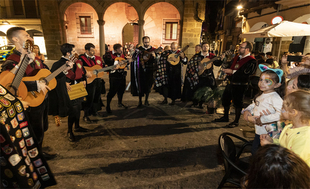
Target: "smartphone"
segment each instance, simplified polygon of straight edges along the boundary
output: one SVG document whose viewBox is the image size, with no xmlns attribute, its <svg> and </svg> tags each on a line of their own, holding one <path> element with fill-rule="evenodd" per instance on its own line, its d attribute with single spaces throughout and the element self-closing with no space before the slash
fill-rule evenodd
<svg viewBox="0 0 310 189">
<path fill-rule="evenodd" d="M 304 56 L 294 56 L 288 55 L 287 60 L 288 61 L 297 62 L 301 62 L 303 57 Z"/>
</svg>

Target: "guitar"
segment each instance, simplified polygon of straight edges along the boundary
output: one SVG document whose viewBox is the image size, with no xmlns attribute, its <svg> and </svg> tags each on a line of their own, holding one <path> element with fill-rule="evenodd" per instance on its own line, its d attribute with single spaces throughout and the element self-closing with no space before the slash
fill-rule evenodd
<svg viewBox="0 0 310 189">
<path fill-rule="evenodd" d="M 36 75 L 31 77 L 25 77 L 21 80 L 26 81 L 35 81 L 37 80 L 45 82 L 48 87 L 52 90 L 53 89 L 57 86 L 57 82 L 55 78 L 58 75 L 65 70 L 69 66 L 67 63 L 65 64 L 56 70 L 52 73 L 49 70 L 45 69 L 36 70 L 38 71 Z M 44 101 L 46 94 L 45 95 L 41 90 L 39 94 L 37 91 L 30 91 L 32 92 L 28 92 L 27 95 L 23 100 L 28 102 L 30 107 L 36 107 L 40 105 Z M 69 60 L 73 62 L 75 62 L 79 57 L 77 53 L 70 55 Z"/>
<path fill-rule="evenodd" d="M 186 45 L 181 51 L 175 54 L 170 54 L 168 57 L 167 62 L 168 60 L 170 64 L 175 66 L 176 65 L 180 62 L 180 53 L 183 52 L 188 49 L 189 45 Z"/>
<path fill-rule="evenodd" d="M 198 65 L 198 75 L 199 75 L 203 74 L 205 70 L 210 69 L 212 66 L 214 61 L 218 59 L 218 57 L 215 57 L 211 59 L 207 58 L 204 58 L 203 61 L 202 59 Z M 224 54 L 227 55 L 231 54 L 234 52 L 231 50 L 226 51 Z"/>
<path fill-rule="evenodd" d="M 145 61 L 146 62 L 151 58 L 152 54 L 152 52 L 157 53 L 164 51 L 163 50 L 162 46 L 161 48 L 160 46 L 159 48 L 153 51 L 149 52 L 145 50 L 144 52 L 143 50 L 142 59 L 142 64 L 143 66 Z"/>
<path fill-rule="evenodd" d="M 23 58 L 20 65 L 18 66 L 20 67 L 17 71 L 17 73 L 14 72 L 15 69 L 14 68 L 10 71 L 3 71 L 0 75 L 0 84 L 3 86 L 15 96 L 21 97 L 23 99 L 27 96 L 28 90 L 26 86 L 23 82 L 21 82 L 26 70 L 29 63 L 30 63 L 30 59 L 26 54 Z M 29 52 L 32 52 L 33 48 L 33 42 L 29 40 L 28 39 L 25 43 L 24 41 L 23 48 L 25 49 Z"/>
<path fill-rule="evenodd" d="M 119 62 L 118 64 L 103 68 L 101 67 L 102 66 L 96 65 L 92 67 L 88 67 L 86 66 L 84 67 L 86 71 L 91 73 L 93 77 L 87 78 L 87 84 L 89 84 L 93 82 L 96 78 L 102 78 L 104 74 L 103 72 L 115 69 L 118 65 L 120 67 L 117 69 L 125 69 L 128 63 L 129 63 L 128 60 L 125 59 L 121 57 L 116 57 L 118 58 L 114 58 L 116 59 L 114 60 Z"/>
</svg>

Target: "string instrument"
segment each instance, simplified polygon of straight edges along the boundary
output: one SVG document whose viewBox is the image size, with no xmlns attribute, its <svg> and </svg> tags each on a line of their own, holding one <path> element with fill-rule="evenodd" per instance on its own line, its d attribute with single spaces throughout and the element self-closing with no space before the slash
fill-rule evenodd
<svg viewBox="0 0 310 189">
<path fill-rule="evenodd" d="M 180 62 L 180 53 L 183 52 L 188 49 L 189 45 L 187 45 L 179 52 L 174 54 L 174 53 L 169 55 L 167 61 L 168 59 L 168 61 L 170 64 L 175 66 L 176 65 Z"/>
<path fill-rule="evenodd" d="M 151 57 L 153 52 L 156 53 L 162 52 L 163 50 L 162 46 L 161 48 L 160 46 L 159 48 L 155 50 L 150 52 L 145 50 L 144 52 L 143 50 L 142 57 L 142 62 L 141 60 L 142 66 L 144 66 L 144 63 L 148 61 Z"/>
<path fill-rule="evenodd" d="M 23 57 L 23 58 L 20 65 L 18 66 L 20 67 L 17 71 L 17 73 L 14 73 L 14 68 L 10 71 L 3 71 L 0 75 L 0 84 L 3 86 L 15 96 L 21 97 L 22 99 L 26 98 L 28 91 L 27 87 L 26 86 L 23 82 L 21 82 L 26 70 L 29 63 L 31 63 L 29 58 L 27 54 Z M 30 54 L 33 50 L 33 42 L 29 40 L 28 39 L 25 43 L 24 41 L 23 48 Z"/>
<path fill-rule="evenodd" d="M 204 58 L 203 61 L 202 59 L 198 65 L 198 75 L 199 75 L 203 74 L 205 70 L 210 69 L 212 66 L 214 61 L 218 59 L 218 57 L 215 57 L 211 59 L 207 58 Z M 232 54 L 233 51 L 229 50 L 224 53 L 226 55 Z"/>
<path fill-rule="evenodd" d="M 88 67 L 86 66 L 84 67 L 86 71 L 91 73 L 93 77 L 87 78 L 87 84 L 89 84 L 93 82 L 96 78 L 99 78 L 103 77 L 105 71 L 113 70 L 114 69 L 118 66 L 120 67 L 117 69 L 125 69 L 129 61 L 121 57 L 118 57 L 114 59 L 116 60 L 114 61 L 118 61 L 118 64 L 110 66 L 104 68 L 100 67 L 102 66 L 96 65 L 92 67 Z"/>
<path fill-rule="evenodd" d="M 57 82 L 55 78 L 58 75 L 65 70 L 66 70 L 69 65 L 67 63 L 60 67 L 52 73 L 49 70 L 45 69 L 36 70 L 37 72 L 35 76 L 29 77 L 25 77 L 21 80 L 26 81 L 34 81 L 38 80 L 40 82 L 45 82 L 48 87 L 52 90 L 53 89 L 57 86 Z M 36 91 L 31 91 L 27 93 L 27 95 L 23 100 L 28 102 L 30 107 L 36 107 L 40 105 L 44 101 L 46 94 L 43 93 L 43 91 L 40 91 L 40 93 Z M 75 62 L 79 57 L 77 53 L 70 55 L 69 60 L 73 62 Z"/>
</svg>

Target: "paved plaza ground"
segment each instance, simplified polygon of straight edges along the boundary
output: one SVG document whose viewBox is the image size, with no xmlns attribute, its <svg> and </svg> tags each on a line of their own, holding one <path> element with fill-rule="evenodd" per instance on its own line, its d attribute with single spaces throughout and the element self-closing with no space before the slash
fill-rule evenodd
<svg viewBox="0 0 310 189">
<path fill-rule="evenodd" d="M 91 117 L 97 123 L 87 124 L 81 119 L 81 126 L 91 130 L 85 133 L 75 133 L 77 142 L 69 142 L 66 137 L 67 127 L 67 118 L 62 118 L 61 127 L 56 127 L 53 117 L 49 116 L 49 130 L 45 133 L 44 146 L 45 151 L 59 154 L 56 158 L 48 161 L 58 183 L 54 188 L 171 188 L 216 188 L 224 175 L 224 168 L 219 158 L 218 145 L 218 136 L 224 132 L 231 132 L 249 139 L 253 139 L 254 129 L 252 125 L 241 120 L 240 126 L 236 128 L 222 128 L 228 123 L 210 123 L 213 119 L 221 116 L 220 114 L 208 115 L 205 109 L 191 108 L 186 107 L 187 103 L 177 102 L 175 106 L 157 104 L 164 99 L 157 93 L 150 93 L 150 106 L 137 109 L 138 98 L 131 96 L 130 92 L 125 92 L 123 102 L 130 107 L 126 109 L 117 107 L 117 97 L 115 96 L 111 104 L 112 114 L 107 114 L 104 108 L 102 111 L 105 117 Z M 102 99 L 105 104 L 107 99 L 103 94 Z M 108 79 L 105 75 L 106 86 L 108 87 Z M 230 115 L 231 122 L 235 115 Z"/>
</svg>

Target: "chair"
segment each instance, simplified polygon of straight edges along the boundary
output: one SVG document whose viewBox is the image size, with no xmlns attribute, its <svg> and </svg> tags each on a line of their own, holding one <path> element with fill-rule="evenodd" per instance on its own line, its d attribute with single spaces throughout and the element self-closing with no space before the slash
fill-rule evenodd
<svg viewBox="0 0 310 189">
<path fill-rule="evenodd" d="M 219 140 L 219 147 L 224 159 L 225 174 L 221 182 L 217 188 L 221 188 L 225 185 L 224 184 L 228 182 L 235 185 L 239 187 L 241 187 L 240 183 L 240 179 L 244 176 L 246 175 L 246 171 L 248 167 L 249 164 L 239 159 L 244 150 L 247 146 L 252 145 L 252 143 L 243 138 L 231 133 L 225 132 L 220 135 Z M 231 138 L 232 137 L 233 137 L 239 140 L 243 143 L 241 147 L 237 153 L 236 145 Z"/>
</svg>

